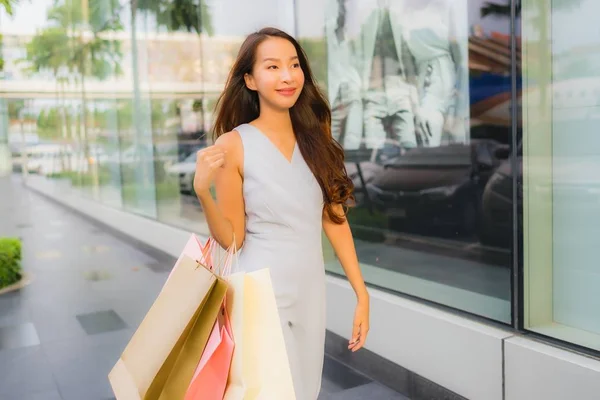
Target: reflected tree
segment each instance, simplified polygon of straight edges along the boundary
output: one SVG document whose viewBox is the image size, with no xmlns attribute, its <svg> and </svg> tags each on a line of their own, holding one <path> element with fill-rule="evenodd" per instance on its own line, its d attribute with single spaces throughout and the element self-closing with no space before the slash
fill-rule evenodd
<svg viewBox="0 0 600 400">
<path fill-rule="evenodd" d="M 70 52 L 66 45 L 70 41 L 65 29 L 61 27 L 50 27 L 38 32 L 26 46 L 26 56 L 25 60 L 29 64 L 25 71 L 31 74 L 37 74 L 47 72 L 51 73 L 56 83 L 56 93 L 57 101 L 61 106 L 61 110 L 63 125 L 63 139 L 67 139 L 67 127 L 65 123 L 65 113 L 64 106 L 61 101 L 61 96 L 64 92 L 64 87 L 68 78 L 60 73 L 69 70 L 70 60 Z"/>
<path fill-rule="evenodd" d="M 181 31 L 194 32 L 198 34 L 205 33 L 212 36 L 213 32 L 212 18 L 205 0 L 130 0 L 131 24 L 132 24 L 131 31 L 132 61 L 134 85 L 134 93 L 137 112 L 139 116 L 139 84 L 137 71 L 139 70 L 138 62 L 137 33 L 138 15 L 150 16 L 154 18 L 158 27 L 162 27 L 172 31 Z"/>
<path fill-rule="evenodd" d="M 5 13 L 9 16 L 12 16 L 14 12 L 14 5 L 16 5 L 17 0 L 0 0 L 0 9 L 4 9 Z M 3 71 L 4 67 L 4 60 L 0 51 L 0 71 Z M 1 33 L 0 35 L 0 50 L 2 46 L 3 37 Z"/>
<path fill-rule="evenodd" d="M 41 138 L 46 138 L 51 139 L 54 137 L 54 133 L 59 130 L 62 123 L 59 110 L 55 106 L 46 110 L 41 110 L 37 118 L 37 123 L 38 133 Z"/>
<path fill-rule="evenodd" d="M 193 32 L 199 35 L 204 33 L 210 35 L 214 33 L 211 15 L 206 0 L 131 0 L 132 42 L 132 64 L 134 75 L 134 121 L 140 121 L 142 113 L 141 110 L 139 84 L 137 71 L 139 70 L 138 61 L 138 52 L 136 36 L 138 19 L 138 15 L 140 14 L 154 19 L 158 28 L 165 28 L 169 31 L 174 32 L 178 31 Z M 202 118 L 204 118 L 204 110 L 201 110 Z M 135 125 L 140 126 L 140 122 Z"/>
<path fill-rule="evenodd" d="M 139 12 L 154 16 L 158 26 L 164 27 L 170 31 L 184 31 L 200 33 L 205 33 L 212 35 L 214 31 L 209 10 L 205 0 L 131 0 L 131 6 L 132 18 Z"/>
<path fill-rule="evenodd" d="M 21 110 L 25 108 L 25 101 L 22 99 L 13 99 L 8 101 L 8 107 L 7 105 L 9 119 L 14 120 L 18 119 L 21 112 Z"/>
<path fill-rule="evenodd" d="M 136 21 L 138 14 L 143 14 L 154 17 L 158 26 L 163 27 L 171 31 L 186 31 L 191 32 L 213 34 L 213 28 L 212 21 L 208 7 L 205 0 L 131 0 L 131 13 L 133 24 L 138 22 Z"/>
<path fill-rule="evenodd" d="M 17 1 L 18 0 L 0 0 L 0 4 L 7 14 L 12 16 L 13 15 L 14 5 L 16 5 Z"/>
<path fill-rule="evenodd" d="M 304 50 L 310 62 L 311 68 L 314 75 L 317 80 L 317 82 L 321 87 L 325 89 L 327 85 L 327 42 L 325 38 L 299 38 L 299 42 Z"/>
<path fill-rule="evenodd" d="M 65 84 L 71 80 L 80 85 L 82 93 L 81 119 L 84 123 L 78 124 L 80 131 L 79 138 L 83 145 L 84 157 L 89 160 L 89 146 L 87 138 L 87 98 L 85 88 L 85 80 L 89 77 L 101 80 L 122 74 L 121 63 L 122 57 L 121 42 L 110 37 L 110 32 L 121 31 L 123 27 L 116 11 L 119 6 L 118 0 L 56 0 L 46 13 L 49 26 L 39 31 L 26 46 L 26 56 L 24 60 L 28 65 L 27 70 L 32 74 L 40 74 L 51 73 L 56 83 L 57 102 L 60 103 L 61 93 L 64 100 Z M 64 101 L 60 108 L 63 131 L 63 139 L 67 138 L 67 125 Z"/>
</svg>

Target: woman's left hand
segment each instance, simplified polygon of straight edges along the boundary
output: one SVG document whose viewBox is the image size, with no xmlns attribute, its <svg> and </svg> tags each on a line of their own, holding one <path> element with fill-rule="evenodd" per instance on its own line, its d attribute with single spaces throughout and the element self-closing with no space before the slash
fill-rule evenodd
<svg viewBox="0 0 600 400">
<path fill-rule="evenodd" d="M 355 353 L 364 346 L 369 330 L 369 301 L 367 297 L 366 299 L 359 299 L 355 311 L 352 338 L 350 339 L 348 349 Z"/>
</svg>

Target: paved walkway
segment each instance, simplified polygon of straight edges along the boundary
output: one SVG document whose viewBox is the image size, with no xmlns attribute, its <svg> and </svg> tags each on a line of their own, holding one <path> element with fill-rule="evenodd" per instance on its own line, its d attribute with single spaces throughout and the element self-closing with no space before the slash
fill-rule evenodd
<svg viewBox="0 0 600 400">
<path fill-rule="evenodd" d="M 0 178 L 0 236 L 17 236 L 23 239 L 23 268 L 33 276 L 32 283 L 19 291 L 0 296 L 0 400 L 106 400 L 114 398 L 106 376 L 158 293 L 174 260 L 150 249 L 136 247 L 134 242 L 106 231 L 82 217 L 28 190 L 16 178 Z M 370 380 L 328 357 L 326 361 L 322 394 L 320 400 L 351 399 L 389 400 L 406 398 Z"/>
</svg>

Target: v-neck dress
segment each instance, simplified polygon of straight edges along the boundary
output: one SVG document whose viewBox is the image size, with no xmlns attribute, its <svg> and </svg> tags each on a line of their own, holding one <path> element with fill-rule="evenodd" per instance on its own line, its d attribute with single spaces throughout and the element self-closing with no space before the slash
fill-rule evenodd
<svg viewBox="0 0 600 400">
<path fill-rule="evenodd" d="M 240 135 L 244 147 L 243 177 L 243 195 L 245 204 L 246 224 L 245 240 L 239 256 L 239 267 L 243 270 L 249 272 L 269 267 L 285 340 L 297 400 L 316 400 L 320 390 L 323 365 L 326 324 L 325 319 L 325 274 L 322 244 L 322 226 L 323 196 L 319 185 L 296 144 L 290 162 L 266 136 L 251 124 L 243 124 L 235 129 Z"/>
</svg>

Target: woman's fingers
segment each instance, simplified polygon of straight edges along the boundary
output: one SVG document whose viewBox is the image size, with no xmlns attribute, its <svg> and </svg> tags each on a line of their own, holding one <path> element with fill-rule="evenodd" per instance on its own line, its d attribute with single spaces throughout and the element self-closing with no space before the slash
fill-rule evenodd
<svg viewBox="0 0 600 400">
<path fill-rule="evenodd" d="M 219 154 L 225 154 L 225 150 L 220 146 L 214 145 L 205 148 L 198 151 L 198 159 L 201 160 L 214 155 Z"/>
<path fill-rule="evenodd" d="M 224 164 L 225 156 L 225 152 L 221 147 L 211 146 L 200 151 L 200 153 L 198 156 L 198 167 L 212 167 L 214 166 L 218 167 Z"/>
<path fill-rule="evenodd" d="M 355 352 L 359 350 L 364 347 L 368 333 L 370 327 L 361 325 L 359 329 L 359 334 L 358 332 L 357 338 L 355 342 L 349 346 L 349 349 L 353 352 Z"/>
<path fill-rule="evenodd" d="M 209 166 L 211 169 L 215 169 L 219 168 L 224 165 L 224 160 L 225 162 L 224 156 L 213 161 L 209 164 Z"/>
<path fill-rule="evenodd" d="M 223 154 L 214 154 L 216 155 L 211 155 L 205 158 L 205 162 L 210 165 L 211 164 L 216 161 L 223 160 L 225 159 L 225 155 Z"/>
<path fill-rule="evenodd" d="M 360 337 L 359 338 L 360 332 L 360 324 L 356 323 L 353 326 L 352 338 L 350 339 L 348 349 L 352 349 L 359 341 Z"/>
<path fill-rule="evenodd" d="M 212 183 L 216 170 L 224 165 L 226 157 L 226 153 L 222 147 L 214 145 L 216 146 L 210 146 L 197 152 L 196 171 L 194 179 L 194 188 L 198 194 L 209 189 Z"/>
</svg>

